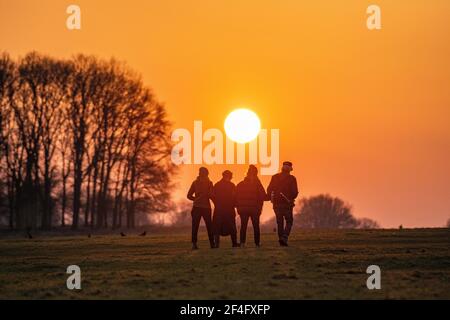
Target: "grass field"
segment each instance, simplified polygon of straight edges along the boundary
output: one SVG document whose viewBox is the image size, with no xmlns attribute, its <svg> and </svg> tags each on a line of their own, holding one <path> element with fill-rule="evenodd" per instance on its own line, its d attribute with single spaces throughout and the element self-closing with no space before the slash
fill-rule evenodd
<svg viewBox="0 0 450 320">
<path fill-rule="evenodd" d="M 421 229 L 417 230 L 335 231 L 300 231 L 293 234 L 288 248 L 280 248 L 273 233 L 262 234 L 263 246 L 257 250 L 251 243 L 244 249 L 232 249 L 228 239 L 222 239 L 220 250 L 209 250 L 203 232 L 199 251 L 191 251 L 188 234 L 167 235 L 163 234 L 150 235 L 144 238 L 130 235 L 123 239 L 117 235 L 58 237 L 38 237 L 32 240 L 11 237 L 0 239 L 0 299 L 7 299 L 343 299 L 450 299 L 450 229 Z M 70 265 L 79 265 L 82 271 L 82 291 L 69 291 L 66 287 L 66 268 Z M 373 263 L 381 267 L 381 290 L 368 290 L 366 286 L 366 268 Z"/>
</svg>

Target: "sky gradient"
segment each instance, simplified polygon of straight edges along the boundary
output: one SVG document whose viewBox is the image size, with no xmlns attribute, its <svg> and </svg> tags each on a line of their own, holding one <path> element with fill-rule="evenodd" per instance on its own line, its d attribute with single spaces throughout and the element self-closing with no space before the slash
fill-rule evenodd
<svg viewBox="0 0 450 320">
<path fill-rule="evenodd" d="M 115 57 L 143 75 L 145 83 L 152 87 L 158 99 L 166 104 L 174 128 L 193 128 L 193 120 L 202 120 L 205 128 L 223 128 L 224 117 L 236 107 L 248 107 L 260 116 L 263 129 L 280 129 L 280 159 L 293 161 L 303 197 L 327 192 L 353 204 L 355 216 L 375 219 L 384 227 L 428 227 L 443 226 L 450 217 L 450 61 L 450 4 L 449 0 L 367 1 L 229 0 L 178 0 L 164 1 L 136 0 L 120 1 L 0 0 L 0 49 L 18 58 L 33 50 L 57 57 L 69 57 L 76 53 L 93 54 L 104 58 Z M 195 178 L 198 166 L 185 166 L 179 172 L 174 198 L 184 197 L 191 179 Z M 382 31 L 369 31 L 366 27 L 366 8 L 374 2 L 382 9 Z M 66 30 L 66 7 L 71 4 L 80 5 L 82 12 L 82 31 Z M 235 183 L 242 179 L 246 166 L 230 166 L 235 173 Z M 212 166 L 211 178 L 216 182 L 225 166 Z M 272 216 L 270 205 L 265 204 L 264 219 Z M 267 187 L 269 180 L 264 177 L 263 182 Z"/>
</svg>

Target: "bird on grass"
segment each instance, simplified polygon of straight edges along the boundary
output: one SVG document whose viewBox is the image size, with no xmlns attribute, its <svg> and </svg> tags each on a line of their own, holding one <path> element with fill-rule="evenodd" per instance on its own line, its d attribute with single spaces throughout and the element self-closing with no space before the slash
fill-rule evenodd
<svg viewBox="0 0 450 320">
<path fill-rule="evenodd" d="M 88 238 L 91 238 L 91 234 L 88 234 Z"/>
<path fill-rule="evenodd" d="M 31 234 L 31 228 L 27 228 L 27 235 L 28 239 L 33 239 L 33 236 Z"/>
<path fill-rule="evenodd" d="M 119 234 L 123 237 L 126 237 L 126 235 L 122 232 Z"/>
<path fill-rule="evenodd" d="M 145 237 L 147 234 L 147 232 L 145 231 L 141 234 L 140 235 L 141 237 Z"/>
</svg>

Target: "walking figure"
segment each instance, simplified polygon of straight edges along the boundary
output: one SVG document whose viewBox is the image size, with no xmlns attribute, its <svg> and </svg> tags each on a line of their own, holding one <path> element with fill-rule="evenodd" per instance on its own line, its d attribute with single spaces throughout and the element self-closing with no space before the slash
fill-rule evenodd
<svg viewBox="0 0 450 320">
<path fill-rule="evenodd" d="M 267 190 L 267 194 L 270 195 L 276 217 L 279 241 L 280 246 L 288 247 L 288 240 L 293 224 L 293 209 L 295 205 L 295 200 L 299 193 L 296 178 L 291 173 L 293 170 L 293 166 L 291 162 L 284 162 L 281 173 L 279 173 L 273 176 Z"/>
<path fill-rule="evenodd" d="M 188 192 L 187 198 L 193 202 L 193 207 L 191 212 L 192 218 L 192 250 L 198 250 L 198 232 L 201 219 L 203 218 L 206 226 L 211 248 L 215 248 L 212 226 L 212 219 L 211 217 L 212 213 L 210 201 L 212 194 L 213 185 L 209 178 L 209 172 L 206 168 L 202 167 L 199 170 L 199 175 L 195 181 L 192 184 Z"/>
<path fill-rule="evenodd" d="M 220 236 L 226 236 L 231 235 L 232 247 L 238 247 L 237 238 L 237 233 L 235 221 L 236 211 L 235 213 L 235 208 L 236 186 L 231 182 L 233 173 L 227 170 L 222 173 L 223 178 L 214 185 L 212 198 L 215 206 L 213 220 L 213 228 L 215 247 L 219 249 L 220 240 Z"/>
<path fill-rule="evenodd" d="M 241 220 L 240 239 L 240 243 L 241 247 L 245 247 L 248 222 L 251 218 L 254 234 L 254 240 L 256 247 L 260 247 L 260 218 L 264 202 L 270 200 L 261 182 L 258 177 L 258 170 L 256 166 L 250 164 L 246 177 L 236 186 L 236 202 L 237 210 Z"/>
</svg>

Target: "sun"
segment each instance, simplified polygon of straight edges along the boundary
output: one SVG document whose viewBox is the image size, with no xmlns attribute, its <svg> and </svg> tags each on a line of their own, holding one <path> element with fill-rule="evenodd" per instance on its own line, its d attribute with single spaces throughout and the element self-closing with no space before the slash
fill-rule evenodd
<svg viewBox="0 0 450 320">
<path fill-rule="evenodd" d="M 231 140 L 238 143 L 244 144 L 250 142 L 258 137 L 259 133 L 261 129 L 261 123 L 259 118 L 257 114 L 249 109 L 241 108 L 242 109 L 237 109 L 230 113 L 226 119 L 224 126 L 227 137 Z"/>
</svg>

